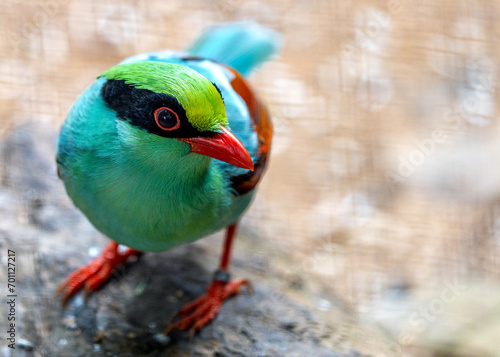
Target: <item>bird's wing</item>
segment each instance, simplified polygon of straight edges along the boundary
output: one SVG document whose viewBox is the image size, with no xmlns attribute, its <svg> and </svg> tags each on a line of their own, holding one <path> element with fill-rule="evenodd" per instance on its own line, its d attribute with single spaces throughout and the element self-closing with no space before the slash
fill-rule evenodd
<svg viewBox="0 0 500 357">
<path fill-rule="evenodd" d="M 251 125 L 254 129 L 257 135 L 258 143 L 256 152 L 252 155 L 254 159 L 254 170 L 249 172 L 231 177 L 231 188 L 239 195 L 243 195 L 251 191 L 258 183 L 266 167 L 270 149 L 273 132 L 272 124 L 270 118 L 267 108 L 257 96 L 246 80 L 234 68 L 226 67 L 234 76 L 230 82 L 233 89 L 244 101 L 247 105 L 250 117 Z"/>
</svg>

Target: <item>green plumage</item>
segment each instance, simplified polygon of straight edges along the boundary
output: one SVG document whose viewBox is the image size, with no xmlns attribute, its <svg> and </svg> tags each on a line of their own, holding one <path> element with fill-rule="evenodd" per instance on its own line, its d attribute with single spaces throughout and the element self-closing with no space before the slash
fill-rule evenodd
<svg viewBox="0 0 500 357">
<path fill-rule="evenodd" d="M 105 105 L 100 93 L 106 78 L 100 78 L 82 94 L 71 110 L 61 132 L 58 148 L 58 167 L 69 195 L 75 204 L 101 232 L 117 242 L 142 251 L 162 251 L 187 242 L 193 241 L 223 228 L 236 221 L 250 203 L 252 194 L 241 197 L 234 197 L 223 176 L 211 158 L 201 155 L 189 153 L 189 145 L 179 140 L 161 137 L 147 132 L 117 118 L 115 113 Z"/>
</svg>

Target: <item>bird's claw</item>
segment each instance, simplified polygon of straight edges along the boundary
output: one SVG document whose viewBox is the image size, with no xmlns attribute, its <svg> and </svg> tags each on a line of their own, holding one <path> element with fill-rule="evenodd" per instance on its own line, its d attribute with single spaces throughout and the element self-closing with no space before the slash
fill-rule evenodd
<svg viewBox="0 0 500 357">
<path fill-rule="evenodd" d="M 238 279 L 232 281 L 226 282 L 218 280 L 213 280 L 207 291 L 206 295 L 200 297 L 192 302 L 185 305 L 173 318 L 180 318 L 168 326 L 164 332 L 164 335 L 168 335 L 173 329 L 185 330 L 191 327 L 190 332 L 190 339 L 193 339 L 195 333 L 203 328 L 207 324 L 212 321 L 220 310 L 224 300 L 231 296 L 239 294 L 242 286 L 245 285 L 249 293 L 254 293 L 252 285 L 247 279 Z"/>
<path fill-rule="evenodd" d="M 104 248 L 101 254 L 86 265 L 78 269 L 69 275 L 67 279 L 56 289 L 56 294 L 62 294 L 61 304 L 65 306 L 70 298 L 78 292 L 83 286 L 84 292 L 85 299 L 90 292 L 98 290 L 100 286 L 110 278 L 115 268 L 125 263 L 130 256 L 138 256 L 140 252 L 130 248 L 123 252 L 118 252 L 118 243 L 112 242 Z"/>
</svg>

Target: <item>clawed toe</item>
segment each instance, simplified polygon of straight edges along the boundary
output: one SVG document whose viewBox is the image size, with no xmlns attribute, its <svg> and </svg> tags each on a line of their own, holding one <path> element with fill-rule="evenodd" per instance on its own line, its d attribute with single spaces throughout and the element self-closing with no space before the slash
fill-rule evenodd
<svg viewBox="0 0 500 357">
<path fill-rule="evenodd" d="M 130 256 L 138 256 L 140 252 L 129 248 L 124 252 L 120 253 L 118 250 L 118 244 L 112 241 L 103 251 L 100 255 L 83 267 L 70 274 L 66 281 L 59 285 L 56 291 L 56 295 L 62 295 L 61 302 L 63 308 L 72 296 L 74 296 L 83 286 L 85 299 L 90 292 L 97 291 L 112 275 L 114 269 L 125 263 Z"/>
<path fill-rule="evenodd" d="M 192 302 L 187 304 L 175 315 L 174 319 L 180 318 L 168 326 L 164 332 L 164 335 L 168 335 L 173 329 L 184 330 L 190 329 L 190 338 L 192 339 L 195 333 L 200 330 L 211 321 L 212 321 L 220 310 L 224 300 L 231 296 L 239 294 L 242 285 L 246 285 L 249 292 L 253 294 L 253 289 L 251 283 L 246 279 L 239 279 L 227 282 L 217 280 L 213 280 L 207 291 L 206 295 L 198 298 Z"/>
</svg>

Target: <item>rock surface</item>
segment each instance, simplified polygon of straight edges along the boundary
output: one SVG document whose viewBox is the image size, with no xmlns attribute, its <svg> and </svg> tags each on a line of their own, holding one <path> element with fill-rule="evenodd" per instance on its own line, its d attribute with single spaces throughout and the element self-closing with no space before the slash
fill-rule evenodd
<svg viewBox="0 0 500 357">
<path fill-rule="evenodd" d="M 202 294 L 211 278 L 212 261 L 207 262 L 207 245 L 193 243 L 159 254 L 145 253 L 137 263 L 132 262 L 117 270 L 114 278 L 99 291 L 93 294 L 85 301 L 81 294 L 77 295 L 64 310 L 60 306 L 60 301 L 54 294 L 55 289 L 71 271 L 85 263 L 103 247 L 107 242 L 71 204 L 55 172 L 54 151 L 57 133 L 51 129 L 31 124 L 17 126 L 1 143 L 0 154 L 2 159 L 0 197 L 0 246 L 2 254 L 2 270 L 6 270 L 7 248 L 16 252 L 16 350 L 9 349 L 3 337 L 0 343 L 0 356 L 281 356 L 361 356 L 337 326 L 346 326 L 346 321 L 321 322 L 311 310 L 273 288 L 272 283 L 266 282 L 266 276 L 272 276 L 272 271 L 263 268 L 268 262 L 256 262 L 251 253 L 237 255 L 246 257 L 235 261 L 238 273 L 243 272 L 255 282 L 256 294 L 243 293 L 225 303 L 218 317 L 191 341 L 187 332 L 173 331 L 167 339 L 162 337 L 162 332 L 175 312 L 185 303 Z M 6 303 L 0 306 L 2 320 L 8 313 Z M 0 273 L 1 287 L 6 286 L 5 275 Z M 352 326 L 354 319 L 345 317 Z M 220 247 L 214 245 L 214 252 Z"/>
</svg>

